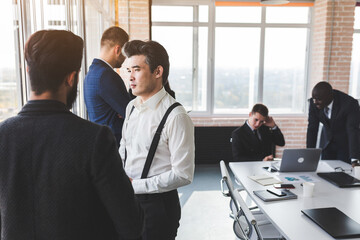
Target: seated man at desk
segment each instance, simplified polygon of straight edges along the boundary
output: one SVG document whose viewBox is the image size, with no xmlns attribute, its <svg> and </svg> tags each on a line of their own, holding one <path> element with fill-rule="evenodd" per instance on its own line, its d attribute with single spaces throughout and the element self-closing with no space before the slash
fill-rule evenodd
<svg viewBox="0 0 360 240">
<path fill-rule="evenodd" d="M 275 123 L 272 117 L 268 115 L 268 108 L 262 104 L 255 104 L 249 114 L 249 119 L 240 127 L 233 131 L 231 140 L 232 144 L 233 161 L 269 161 L 273 160 L 274 152 L 274 145 L 283 146 L 285 145 L 284 137 L 279 127 Z"/>
</svg>

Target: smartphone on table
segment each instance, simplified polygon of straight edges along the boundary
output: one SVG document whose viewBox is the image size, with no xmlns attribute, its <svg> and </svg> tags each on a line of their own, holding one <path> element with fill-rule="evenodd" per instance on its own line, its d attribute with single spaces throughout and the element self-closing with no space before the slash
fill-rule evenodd
<svg viewBox="0 0 360 240">
<path fill-rule="evenodd" d="M 274 186 L 273 184 L 274 188 L 279 189 L 293 189 L 296 187 L 292 184 L 274 184 Z"/>
<path fill-rule="evenodd" d="M 274 189 L 267 189 L 268 192 L 275 195 L 279 197 L 286 196 L 286 192 L 285 194 L 282 190 Z"/>
</svg>

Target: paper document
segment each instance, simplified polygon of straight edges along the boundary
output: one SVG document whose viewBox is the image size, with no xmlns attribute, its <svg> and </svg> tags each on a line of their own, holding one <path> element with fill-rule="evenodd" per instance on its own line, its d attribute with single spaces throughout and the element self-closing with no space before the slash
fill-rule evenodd
<svg viewBox="0 0 360 240">
<path fill-rule="evenodd" d="M 281 181 L 271 176 L 263 174 L 264 175 L 260 175 L 248 176 L 249 178 L 259 183 L 264 186 L 269 185 L 280 183 L 282 183 Z"/>
<path fill-rule="evenodd" d="M 290 174 L 282 173 L 277 176 L 283 183 L 290 184 L 296 183 L 311 182 L 318 182 L 319 180 L 319 179 L 310 175 L 304 174 Z"/>
</svg>

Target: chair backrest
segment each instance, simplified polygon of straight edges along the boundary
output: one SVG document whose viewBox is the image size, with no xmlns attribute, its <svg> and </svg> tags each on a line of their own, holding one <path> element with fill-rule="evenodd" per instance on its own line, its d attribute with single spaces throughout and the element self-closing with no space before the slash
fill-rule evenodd
<svg viewBox="0 0 360 240">
<path fill-rule="evenodd" d="M 220 161 L 220 168 L 222 177 L 221 182 L 221 190 L 224 196 L 230 196 L 232 200 L 232 210 L 235 223 L 236 221 L 236 226 L 234 226 L 234 230 L 237 236 L 242 239 L 250 239 L 254 229 L 255 229 L 258 239 L 262 240 L 263 239 L 258 227 L 257 222 L 255 218 L 242 198 L 238 191 L 234 188 L 227 168 L 224 161 Z M 224 187 L 224 182 L 228 190 L 227 192 Z M 240 230 L 241 235 L 236 230 L 236 229 Z"/>
</svg>

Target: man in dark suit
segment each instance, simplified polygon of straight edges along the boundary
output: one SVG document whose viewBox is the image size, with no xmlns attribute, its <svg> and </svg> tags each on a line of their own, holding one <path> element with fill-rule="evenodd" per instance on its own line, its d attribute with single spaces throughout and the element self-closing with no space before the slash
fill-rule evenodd
<svg viewBox="0 0 360 240">
<path fill-rule="evenodd" d="M 360 114 L 358 101 L 346 94 L 337 90 L 333 90 L 331 85 L 326 82 L 320 82 L 312 89 L 312 97 L 310 101 L 307 134 L 307 147 L 312 148 L 316 147 L 318 131 L 320 121 L 323 125 L 323 140 L 321 145 L 322 151 L 322 159 L 333 160 L 341 160 L 356 165 L 360 157 L 360 144 L 359 140 L 360 132 L 359 128 L 360 120 Z"/>
<path fill-rule="evenodd" d="M 38 239 L 65 240 L 139 239 L 142 231 L 142 212 L 135 202 L 134 192 L 128 177 L 124 171 L 113 134 L 108 127 L 95 124 L 80 118 L 69 111 L 77 95 L 78 75 L 80 71 L 84 40 L 70 32 L 57 30 L 44 30 L 34 33 L 28 40 L 25 47 L 25 56 L 28 66 L 31 88 L 30 100 L 15 117 L 9 118 L 0 124 L 0 194 L 1 240 L 33 240 Z"/>
<path fill-rule="evenodd" d="M 116 138 L 118 147 L 121 139 L 122 128 L 125 116 L 125 109 L 130 100 L 130 96 L 120 75 L 114 71 L 114 68 L 120 68 L 126 58 L 122 54 L 122 47 L 129 39 L 128 35 L 124 30 L 119 27 L 114 26 L 107 29 L 102 35 L 101 42 L 100 57 L 94 59 L 84 80 L 84 97 L 90 121 L 103 125 L 109 126 Z"/>
<path fill-rule="evenodd" d="M 233 131 L 231 140 L 232 144 L 233 161 L 269 161 L 273 160 L 275 145 L 284 146 L 285 142 L 283 135 L 279 127 L 275 123 L 272 117 L 268 115 L 268 110 L 266 106 L 262 104 L 255 104 L 252 110 L 249 114 L 249 118 L 244 125 L 238 128 Z"/>
</svg>

